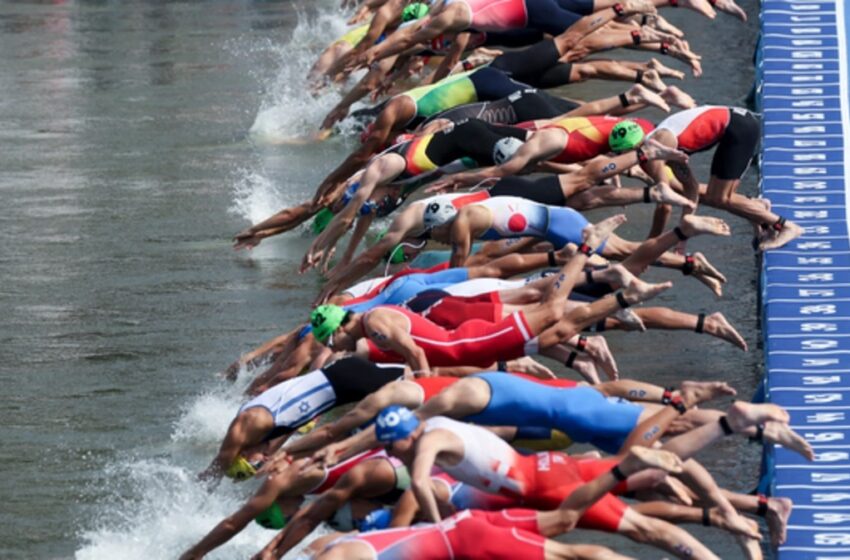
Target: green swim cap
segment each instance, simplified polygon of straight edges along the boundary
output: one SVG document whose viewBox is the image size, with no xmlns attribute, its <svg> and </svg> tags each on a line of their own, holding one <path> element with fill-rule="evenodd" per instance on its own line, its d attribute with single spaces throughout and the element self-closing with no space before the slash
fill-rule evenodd
<svg viewBox="0 0 850 560">
<path fill-rule="evenodd" d="M 403 249 L 402 244 L 398 244 L 384 256 L 383 259 L 391 264 L 401 264 L 407 262 L 407 258 Z M 387 229 L 378 234 L 376 241 L 380 242 L 389 230 Z"/>
<path fill-rule="evenodd" d="M 255 520 L 258 524 L 267 529 L 279 530 L 284 528 L 287 522 L 287 519 L 278 503 L 275 501 L 274 503 L 258 515 Z"/>
<path fill-rule="evenodd" d="M 613 127 L 609 136 L 609 145 L 612 151 L 619 153 L 627 151 L 635 148 L 640 144 L 644 137 L 644 132 L 642 127 L 634 121 L 630 120 L 625 120 L 618 123 Z"/>
<path fill-rule="evenodd" d="M 321 343 L 326 343 L 333 333 L 343 324 L 344 320 L 348 313 L 345 309 L 336 305 L 326 304 L 317 307 L 310 315 L 310 320 L 314 337 Z"/>
<path fill-rule="evenodd" d="M 318 235 L 326 228 L 334 216 L 333 212 L 328 208 L 322 208 L 315 216 L 312 225 L 312 231 Z"/>
<path fill-rule="evenodd" d="M 407 22 L 421 18 L 429 13 L 429 7 L 426 3 L 416 2 L 410 4 L 403 9 L 402 16 L 402 22 Z"/>
</svg>

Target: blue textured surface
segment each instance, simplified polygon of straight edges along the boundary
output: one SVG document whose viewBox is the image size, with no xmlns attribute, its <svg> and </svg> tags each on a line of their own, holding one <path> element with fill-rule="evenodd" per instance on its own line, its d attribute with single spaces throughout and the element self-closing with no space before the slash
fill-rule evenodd
<svg viewBox="0 0 850 560">
<path fill-rule="evenodd" d="M 784 449 L 776 449 L 767 463 L 774 467 L 773 494 L 792 498 L 795 505 L 789 524 L 788 541 L 779 550 L 779 559 L 850 559 L 850 244 L 848 240 L 844 130 L 847 125 L 847 21 L 845 0 L 762 0 L 762 47 L 759 57 L 760 108 L 765 114 L 761 192 L 772 201 L 776 211 L 806 227 L 805 235 L 782 249 L 769 252 L 764 258 L 762 276 L 768 400 L 789 408 L 793 427 L 812 443 L 818 456 L 812 464 Z"/>
</svg>

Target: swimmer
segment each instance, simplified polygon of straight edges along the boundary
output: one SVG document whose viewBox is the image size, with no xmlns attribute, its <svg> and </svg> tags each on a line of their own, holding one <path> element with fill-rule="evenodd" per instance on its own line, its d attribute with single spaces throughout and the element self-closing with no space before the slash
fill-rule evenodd
<svg viewBox="0 0 850 560">
<path fill-rule="evenodd" d="M 649 285 L 635 279 L 624 291 L 605 297 L 565 316 L 563 303 L 579 277 L 589 255 L 626 219 L 621 214 L 586 229 L 584 242 L 575 256 L 571 258 L 538 304 L 516 313 L 500 323 L 470 321 L 453 331 L 448 331 L 420 316 L 397 306 L 381 306 L 363 314 L 353 314 L 333 305 L 320 306 L 311 315 L 314 337 L 336 351 L 353 351 L 379 361 L 406 362 L 416 371 L 428 375 L 432 365 L 478 365 L 483 367 L 496 361 L 513 359 L 555 346 L 577 334 L 581 329 L 622 308 L 651 298 L 669 288 L 672 284 Z"/>
<path fill-rule="evenodd" d="M 745 218 L 766 231 L 765 236 L 759 244 L 759 249 L 764 251 L 781 247 L 801 235 L 803 231 L 800 226 L 770 211 L 761 202 L 736 194 L 741 181 L 757 151 L 760 139 L 761 122 L 758 116 L 745 109 L 721 106 L 702 106 L 675 114 L 665 120 L 650 134 L 650 138 L 669 147 L 675 147 L 689 154 L 716 148 L 711 165 L 711 174 L 704 200 L 708 205 L 722 209 Z M 699 197 L 699 183 L 687 162 L 673 162 L 670 166 L 685 189 L 684 195 L 697 204 Z M 656 178 L 664 175 L 664 170 L 656 164 L 646 162 L 646 171 Z M 682 211 L 688 213 L 694 211 L 689 208 Z"/>
</svg>

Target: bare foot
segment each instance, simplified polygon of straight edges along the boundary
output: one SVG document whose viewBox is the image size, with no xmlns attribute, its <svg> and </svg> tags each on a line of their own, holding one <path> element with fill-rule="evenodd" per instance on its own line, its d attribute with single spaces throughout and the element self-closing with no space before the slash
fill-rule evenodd
<svg viewBox="0 0 850 560">
<path fill-rule="evenodd" d="M 675 35 L 669 34 L 650 27 L 641 27 L 640 32 L 640 38 L 641 42 L 656 42 L 658 43 L 663 42 L 672 43 L 679 40 Z"/>
<path fill-rule="evenodd" d="M 733 396 L 737 394 L 736 390 L 724 382 L 709 382 L 683 381 L 680 385 L 679 390 L 686 405 L 690 407 L 725 396 Z"/>
<path fill-rule="evenodd" d="M 596 248 L 615 230 L 628 220 L 624 214 L 619 214 L 605 219 L 597 223 L 586 226 L 583 232 L 584 236 L 584 242 L 591 247 Z"/>
<path fill-rule="evenodd" d="M 660 469 L 668 473 L 680 473 L 683 471 L 682 460 L 675 454 L 669 451 L 652 449 L 640 446 L 633 446 L 629 450 L 626 456 L 620 463 L 620 467 L 624 474 L 630 475 L 643 470 L 651 468 Z"/>
<path fill-rule="evenodd" d="M 647 139 L 642 147 L 647 158 L 651 160 L 662 160 L 683 163 L 688 163 L 689 157 L 684 152 L 668 146 L 652 138 Z"/>
<path fill-rule="evenodd" d="M 684 73 L 666 66 L 656 58 L 652 58 L 647 63 L 647 67 L 658 72 L 661 77 L 669 77 L 681 80 L 685 77 Z"/>
<path fill-rule="evenodd" d="M 711 508 L 710 513 L 711 525 L 716 527 L 733 533 L 747 536 L 753 538 L 762 539 L 758 529 L 758 523 L 753 520 L 747 519 L 734 511 L 724 512 L 718 508 Z"/>
<path fill-rule="evenodd" d="M 577 354 L 576 358 L 574 359 L 570 368 L 577 372 L 591 385 L 597 385 L 601 383 L 597 368 L 595 363 L 591 357 L 587 355 Z"/>
<path fill-rule="evenodd" d="M 738 18 L 743 21 L 747 21 L 747 13 L 732 0 L 717 0 L 714 7 L 718 10 Z"/>
<path fill-rule="evenodd" d="M 775 235 L 762 242 L 759 247 L 761 251 L 765 251 L 781 247 L 803 234 L 803 229 L 791 221 L 786 221 L 783 225 L 781 230 Z"/>
<path fill-rule="evenodd" d="M 703 234 L 722 236 L 727 236 L 731 235 L 731 229 L 728 224 L 722 219 L 704 216 L 699 216 L 691 214 L 682 217 L 679 226 L 688 238 Z M 723 275 L 718 273 L 718 278 L 723 278 Z"/>
<path fill-rule="evenodd" d="M 658 72 L 654 70 L 648 70 L 644 72 L 640 83 L 646 86 L 658 93 L 662 92 L 667 87 L 661 78 Z"/>
<path fill-rule="evenodd" d="M 721 298 L 723 295 L 723 283 L 717 279 L 703 274 L 697 274 L 695 273 L 691 275 L 710 289 L 714 293 L 717 298 Z"/>
<path fill-rule="evenodd" d="M 616 264 L 605 269 L 593 271 L 593 278 L 595 282 L 600 282 L 609 284 L 615 287 L 620 287 L 627 286 L 635 277 L 626 267 L 621 264 Z"/>
<path fill-rule="evenodd" d="M 785 543 L 786 539 L 787 522 L 793 507 L 793 502 L 787 498 L 768 498 L 768 508 L 765 519 L 770 535 L 771 547 L 774 549 Z"/>
<path fill-rule="evenodd" d="M 735 539 L 738 543 L 741 549 L 741 556 L 742 560 L 763 560 L 764 557 L 761 548 L 760 539 L 749 538 L 743 535 L 736 535 Z"/>
<path fill-rule="evenodd" d="M 708 261 L 703 254 L 699 252 L 692 253 L 692 255 L 694 262 L 694 268 L 693 275 L 705 275 L 716 279 L 724 283 L 726 282 L 726 277 L 712 265 Z"/>
<path fill-rule="evenodd" d="M 723 314 L 719 312 L 715 312 L 704 319 L 703 331 L 707 334 L 725 340 L 745 351 L 749 350 L 746 342 L 734 327 L 728 322 Z"/>
<path fill-rule="evenodd" d="M 654 186 L 650 190 L 650 198 L 653 202 L 658 203 L 669 204 L 686 208 L 692 209 L 696 206 L 692 201 L 676 192 L 666 183 L 661 182 Z"/>
<path fill-rule="evenodd" d="M 712 7 L 708 0 L 683 0 L 678 4 L 682 7 L 685 7 L 693 10 L 711 19 L 716 18 L 716 12 Z"/>
<path fill-rule="evenodd" d="M 764 424 L 763 439 L 771 443 L 777 444 L 792 451 L 796 452 L 811 462 L 814 458 L 814 452 L 810 444 L 801 436 L 795 432 L 785 423 L 769 421 Z"/>
<path fill-rule="evenodd" d="M 596 335 L 597 336 L 590 336 L 586 338 L 586 345 L 584 350 L 597 366 L 601 367 L 610 380 L 616 380 L 619 378 L 618 373 L 618 367 L 615 358 L 610 350 L 604 337 Z"/>
<path fill-rule="evenodd" d="M 671 105 L 673 105 L 687 109 L 692 108 L 696 106 L 696 101 L 688 94 L 676 86 L 669 86 L 660 92 L 661 97 Z"/>
<path fill-rule="evenodd" d="M 654 26 L 657 29 L 661 31 L 677 37 L 684 37 L 684 32 L 680 29 L 670 23 L 658 13 L 653 16 L 647 16 L 647 23 Z"/>
<path fill-rule="evenodd" d="M 646 104 L 657 107 L 666 112 L 670 112 L 670 108 L 666 101 L 658 94 L 652 91 L 646 87 L 640 84 L 634 84 L 626 93 L 626 97 L 630 104 L 646 103 Z"/>
<path fill-rule="evenodd" d="M 631 309 L 625 308 L 627 309 L 620 309 L 611 316 L 619 321 L 620 321 L 622 327 L 626 330 L 636 330 L 644 333 L 647 329 L 641 318 Z"/>
<path fill-rule="evenodd" d="M 740 401 L 736 401 L 729 408 L 726 415 L 729 425 L 733 431 L 738 432 L 742 431 L 751 426 L 755 426 L 770 421 L 774 421 L 787 424 L 790 418 L 789 414 L 784 409 L 777 405 L 768 403 L 764 404 L 753 404 Z"/>
<path fill-rule="evenodd" d="M 666 282 L 655 284 L 650 284 L 642 281 L 636 278 L 630 284 L 622 293 L 628 303 L 633 305 L 653 298 L 672 287 L 672 282 Z"/>
</svg>

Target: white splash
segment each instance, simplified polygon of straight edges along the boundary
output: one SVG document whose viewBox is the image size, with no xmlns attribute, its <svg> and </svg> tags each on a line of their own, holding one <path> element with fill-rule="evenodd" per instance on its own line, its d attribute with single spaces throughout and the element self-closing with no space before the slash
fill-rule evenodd
<svg viewBox="0 0 850 560">
<path fill-rule="evenodd" d="M 279 144 L 298 138 L 308 137 L 317 131 L 322 120 L 340 99 L 340 94 L 332 88 L 325 89 L 320 96 L 314 96 L 309 93 L 306 78 L 311 67 L 322 50 L 347 31 L 344 16 L 334 13 L 327 13 L 311 18 L 301 16 L 289 42 L 284 45 L 269 45 L 269 49 L 277 56 L 280 66 L 272 79 L 268 82 L 266 93 L 250 130 L 252 141 L 261 144 Z"/>
</svg>

